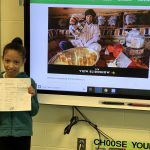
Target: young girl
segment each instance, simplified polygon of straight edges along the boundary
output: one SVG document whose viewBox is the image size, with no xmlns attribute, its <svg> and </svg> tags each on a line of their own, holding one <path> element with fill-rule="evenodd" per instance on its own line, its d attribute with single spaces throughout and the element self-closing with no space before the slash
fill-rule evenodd
<svg viewBox="0 0 150 150">
<path fill-rule="evenodd" d="M 32 95 L 31 102 L 31 111 L 26 111 L 6 112 L 0 112 L 0 150 L 30 150 L 30 146 L 32 133 L 32 117 L 36 115 L 38 113 L 39 107 L 36 90 L 36 85 L 33 79 L 31 79 L 31 85 L 28 89 L 28 93 Z M 24 47 L 22 45 L 22 40 L 19 38 L 15 38 L 12 42 L 7 44 L 4 48 L 2 58 L 3 63 L 5 71 L 6 72 L 4 72 L 0 74 L 0 78 L 28 78 L 28 77 L 25 72 L 20 72 L 20 68 L 24 65 L 26 58 L 25 60 L 26 51 Z"/>
</svg>

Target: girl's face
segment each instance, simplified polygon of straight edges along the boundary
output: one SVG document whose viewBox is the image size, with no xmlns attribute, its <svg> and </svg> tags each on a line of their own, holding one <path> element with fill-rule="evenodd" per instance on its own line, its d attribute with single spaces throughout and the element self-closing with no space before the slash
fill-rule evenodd
<svg viewBox="0 0 150 150">
<path fill-rule="evenodd" d="M 4 66 L 6 73 L 6 77 L 9 78 L 15 78 L 20 71 L 21 66 L 23 66 L 25 62 L 25 59 L 24 61 L 20 53 L 12 49 L 10 49 L 6 51 L 2 59 L 3 61 Z"/>
<path fill-rule="evenodd" d="M 86 17 L 86 21 L 89 25 L 90 24 L 93 22 L 93 16 L 91 15 L 87 15 Z"/>
</svg>

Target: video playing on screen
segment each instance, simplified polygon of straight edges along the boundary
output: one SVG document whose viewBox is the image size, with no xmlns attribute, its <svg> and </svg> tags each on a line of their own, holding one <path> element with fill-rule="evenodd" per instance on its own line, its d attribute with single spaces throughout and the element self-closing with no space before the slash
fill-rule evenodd
<svg viewBox="0 0 150 150">
<path fill-rule="evenodd" d="M 144 45 L 145 44 L 145 40 L 149 35 L 149 25 L 150 11 L 141 10 L 123 9 L 125 10 L 120 9 L 88 8 L 72 8 L 66 7 L 68 8 L 49 7 L 48 10 L 48 62 L 49 66 L 48 73 L 62 73 L 66 74 L 66 70 L 68 74 L 95 75 L 113 76 L 134 77 L 141 77 L 148 78 L 149 62 L 149 52 Z M 94 20 L 95 27 L 86 27 L 86 13 L 95 13 Z M 65 70 L 64 67 L 57 65 L 69 65 L 69 69 Z M 114 70 L 110 70 L 111 67 Z M 90 30 L 92 31 L 85 31 Z"/>
<path fill-rule="evenodd" d="M 150 93 L 150 77 L 149 73 L 150 47 L 150 11 L 149 6 L 139 6 L 135 4 L 135 6 L 119 5 L 107 5 L 101 5 L 101 1 L 91 5 L 87 3 L 81 4 L 77 1 L 77 3 L 68 4 L 65 0 L 60 3 L 55 2 L 52 0 L 48 0 L 42 3 L 37 0 L 37 2 L 33 1 L 30 2 L 30 76 L 34 78 L 37 84 L 38 90 L 42 92 L 56 92 L 60 93 L 62 92 L 74 94 L 78 93 L 86 95 L 118 97 L 143 97 L 148 100 Z"/>
</svg>

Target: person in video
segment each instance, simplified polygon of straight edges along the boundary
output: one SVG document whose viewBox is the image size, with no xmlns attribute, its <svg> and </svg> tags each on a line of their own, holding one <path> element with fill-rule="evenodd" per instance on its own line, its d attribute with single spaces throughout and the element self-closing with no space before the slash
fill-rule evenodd
<svg viewBox="0 0 150 150">
<path fill-rule="evenodd" d="M 36 89 L 36 85 L 35 81 L 31 78 L 31 84 L 28 88 L 28 93 L 31 94 L 31 110 L 29 111 L 6 111 L 0 112 L 0 150 L 30 150 L 31 141 L 31 137 L 33 133 L 32 126 L 32 117 L 36 115 L 37 114 L 39 110 L 39 106 Z M 4 48 L 2 56 L 2 60 L 4 67 L 5 71 L 0 74 L 0 78 L 29 78 L 25 72 L 21 72 L 21 68 L 24 64 L 26 60 L 25 56 L 26 54 L 26 50 L 23 46 L 21 41 L 23 40 L 18 37 L 16 37 L 16 38 L 11 41 L 13 42 L 8 43 Z M 21 98 L 20 101 L 22 100 Z"/>
<path fill-rule="evenodd" d="M 77 47 L 86 47 L 94 50 L 98 53 L 99 53 L 101 49 L 101 45 L 97 42 L 100 40 L 100 30 L 98 24 L 94 24 L 94 22 L 96 15 L 95 11 L 93 9 L 89 9 L 85 11 L 85 20 L 84 24 L 81 23 L 83 27 L 83 29 L 80 25 L 80 31 L 77 27 L 73 30 L 72 26 L 73 22 L 73 18 L 71 18 L 71 23 L 72 23 L 69 28 L 69 30 L 75 38 L 75 39 L 68 41 L 61 41 L 59 44 L 60 49 L 62 50 L 66 50 L 70 48 Z M 75 30 L 76 28 L 77 30 L 77 31 Z M 77 21 L 76 19 L 75 21 Z"/>
</svg>

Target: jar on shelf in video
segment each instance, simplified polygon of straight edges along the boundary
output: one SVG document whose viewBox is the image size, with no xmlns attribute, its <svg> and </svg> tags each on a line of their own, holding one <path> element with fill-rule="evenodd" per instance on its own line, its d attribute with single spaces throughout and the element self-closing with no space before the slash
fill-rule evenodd
<svg viewBox="0 0 150 150">
<path fill-rule="evenodd" d="M 140 32 L 140 31 L 135 28 L 131 28 L 133 29 L 127 33 L 126 38 L 126 52 L 129 57 L 131 57 L 142 58 L 144 53 L 144 44 L 145 38 Z"/>
</svg>

